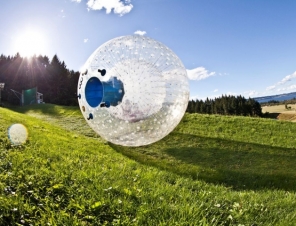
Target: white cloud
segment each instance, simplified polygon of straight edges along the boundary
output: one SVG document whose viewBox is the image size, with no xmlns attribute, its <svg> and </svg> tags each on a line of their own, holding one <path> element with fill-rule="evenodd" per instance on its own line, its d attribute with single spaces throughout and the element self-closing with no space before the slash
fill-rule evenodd
<svg viewBox="0 0 296 226">
<path fill-rule="evenodd" d="M 133 7 L 130 0 L 123 1 L 119 0 L 88 0 L 87 5 L 89 9 L 94 10 L 102 10 L 103 8 L 106 9 L 106 13 L 108 14 L 111 13 L 112 9 L 115 14 L 119 14 L 121 16 L 131 11 Z M 74 0 L 77 1 L 77 2 L 82 0 Z"/>
<path fill-rule="evenodd" d="M 212 92 L 218 92 L 220 90 L 216 89 Z"/>
<path fill-rule="evenodd" d="M 213 72 L 208 72 L 208 70 L 207 70 L 203 67 L 197 67 L 197 68 L 189 70 L 187 68 L 187 74 L 189 79 L 192 80 L 200 80 L 205 79 L 209 77 L 213 76 L 217 73 Z"/>
<path fill-rule="evenodd" d="M 246 93 L 251 97 L 252 96 L 257 96 L 259 93 L 258 92 L 254 90 L 251 90 Z"/>
<path fill-rule="evenodd" d="M 292 90 L 296 89 L 296 85 L 295 84 L 288 87 L 287 88 L 288 90 Z"/>
<path fill-rule="evenodd" d="M 287 91 L 295 90 L 296 89 L 296 85 L 295 84 L 287 87 L 278 88 L 277 90 L 278 92 Z"/>
<path fill-rule="evenodd" d="M 289 82 L 294 78 L 296 78 L 296 70 L 294 73 L 286 76 L 280 81 L 278 82 L 274 85 L 270 86 L 266 88 L 267 91 L 274 90 L 276 88 L 278 92 L 288 90 L 294 89 L 294 86 L 294 85 L 288 87 L 284 87 L 278 88 L 277 87 L 282 86 L 288 82 Z M 292 86 L 293 88 L 291 88 Z"/>
<path fill-rule="evenodd" d="M 189 100 L 195 100 L 200 99 L 202 98 L 198 95 L 193 95 L 195 96 L 190 96 Z"/>
<path fill-rule="evenodd" d="M 230 91 L 225 94 L 227 95 L 230 96 L 228 95 L 233 96 L 237 96 L 237 93 L 233 92 L 230 92 Z"/>
<path fill-rule="evenodd" d="M 272 86 L 270 86 L 266 88 L 266 91 L 269 91 L 275 89 L 277 87 L 274 85 Z"/>
<path fill-rule="evenodd" d="M 88 42 L 88 38 L 85 38 L 84 41 L 84 43 L 87 43 Z"/>
<path fill-rule="evenodd" d="M 71 0 L 74 2 L 80 3 L 82 1 L 80 0 Z"/>
<path fill-rule="evenodd" d="M 296 70 L 293 74 L 285 76 L 279 83 L 278 81 L 278 85 L 280 85 L 284 84 L 289 81 L 291 81 L 292 78 L 296 78 Z"/>
<path fill-rule="evenodd" d="M 134 33 L 134 34 L 141 35 L 142 36 L 146 34 L 146 31 L 142 31 L 138 30 L 135 32 Z"/>
</svg>

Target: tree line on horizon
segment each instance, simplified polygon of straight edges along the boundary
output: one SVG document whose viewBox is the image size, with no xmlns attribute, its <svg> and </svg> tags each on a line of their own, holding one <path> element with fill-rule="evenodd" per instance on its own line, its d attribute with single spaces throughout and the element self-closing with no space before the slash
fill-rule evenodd
<svg viewBox="0 0 296 226">
<path fill-rule="evenodd" d="M 292 104 L 296 104 L 296 98 L 291 98 L 293 99 L 280 101 L 272 100 L 271 100 L 267 102 L 261 103 L 261 105 L 262 107 L 267 106 L 283 105 Z"/>
<path fill-rule="evenodd" d="M 0 57 L 0 83 L 5 83 L 4 89 L 1 93 L 1 100 L 14 104 L 19 105 L 20 101 L 12 90 L 14 90 L 20 93 L 25 90 L 37 87 L 37 91 L 43 94 L 43 99 L 45 103 L 50 103 L 60 105 L 78 105 L 77 94 L 77 86 L 80 74 L 78 71 L 69 70 L 64 61 L 60 61 L 57 55 L 54 55 L 51 61 L 48 56 L 42 56 L 42 55 L 30 57 L 31 58 L 21 57 L 18 52 L 15 56 L 6 56 L 2 54 Z M 201 100 L 190 100 L 186 112 L 191 113 L 215 114 L 226 115 L 260 116 L 262 116 L 262 111 L 261 106 L 258 102 L 251 98 L 247 99 L 241 96 L 232 96 L 222 95 L 222 97 L 211 99 L 207 98 L 205 101 Z"/>
<path fill-rule="evenodd" d="M 263 116 L 261 107 L 260 103 L 251 98 L 247 99 L 240 95 L 241 96 L 225 95 L 221 95 L 223 96 L 213 99 L 209 99 L 208 97 L 205 101 L 196 99 L 197 100 L 190 100 L 188 104 L 186 112 L 191 113 L 211 114 L 230 115 L 246 116 L 259 117 Z"/>
<path fill-rule="evenodd" d="M 24 90 L 37 87 L 37 91 L 43 94 L 43 102 L 61 105 L 78 105 L 77 96 L 77 85 L 80 73 L 68 69 L 64 61 L 60 61 L 57 55 L 54 55 L 51 61 L 48 56 L 34 56 L 29 58 L 25 57 L 21 57 L 19 53 L 14 56 L 6 56 L 2 54 L 0 57 L 0 83 L 5 83 L 4 89 L 1 93 L 1 99 L 12 104 L 20 104 L 20 100 L 12 90 L 14 90 L 20 93 Z"/>
</svg>

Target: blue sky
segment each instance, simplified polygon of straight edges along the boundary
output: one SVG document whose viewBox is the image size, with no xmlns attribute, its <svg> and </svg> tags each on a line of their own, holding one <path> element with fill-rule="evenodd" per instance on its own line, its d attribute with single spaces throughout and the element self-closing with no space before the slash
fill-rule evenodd
<svg viewBox="0 0 296 226">
<path fill-rule="evenodd" d="M 10 0 L 0 2 L 0 54 L 15 55 L 17 51 L 23 56 L 35 53 L 49 56 L 51 59 L 55 53 L 66 63 L 69 69 L 79 70 L 93 51 L 106 41 L 119 36 L 137 33 L 156 39 L 169 47 L 179 56 L 188 72 L 190 80 L 190 98 L 202 98 L 219 96 L 223 94 L 242 95 L 246 97 L 253 97 L 292 92 L 296 92 L 296 1 L 292 0 L 279 1 L 255 0 L 119 0 Z"/>
</svg>

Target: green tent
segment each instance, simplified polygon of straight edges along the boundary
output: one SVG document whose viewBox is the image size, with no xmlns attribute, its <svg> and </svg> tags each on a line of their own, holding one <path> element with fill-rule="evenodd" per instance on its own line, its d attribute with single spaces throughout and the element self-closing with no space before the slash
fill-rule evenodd
<svg viewBox="0 0 296 226">
<path fill-rule="evenodd" d="M 37 103 L 37 87 L 34 88 L 25 90 L 22 91 L 22 105 L 26 105 L 35 104 Z"/>
</svg>

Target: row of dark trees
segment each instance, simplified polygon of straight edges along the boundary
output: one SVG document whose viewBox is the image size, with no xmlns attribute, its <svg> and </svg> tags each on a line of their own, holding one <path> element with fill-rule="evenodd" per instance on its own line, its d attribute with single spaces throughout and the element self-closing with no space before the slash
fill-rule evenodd
<svg viewBox="0 0 296 226">
<path fill-rule="evenodd" d="M 262 117 L 262 110 L 261 106 L 258 102 L 251 98 L 247 99 L 241 96 L 223 95 L 221 97 L 213 99 L 206 99 L 205 101 L 201 100 L 193 100 L 189 101 L 187 109 L 187 113 L 194 113 L 211 114 L 230 115 L 253 116 L 257 117 Z"/>
<path fill-rule="evenodd" d="M 60 61 L 57 55 L 54 55 L 51 60 L 46 56 L 34 56 L 30 58 L 22 58 L 19 53 L 12 57 L 1 55 L 0 58 L 0 83 L 5 83 L 5 87 L 2 93 L 2 100 L 15 104 L 19 104 L 20 101 L 12 90 L 19 92 L 32 88 L 37 87 L 39 93 L 43 93 L 44 102 L 62 105 L 77 105 L 77 85 L 80 73 L 67 69 L 66 64 Z M 261 105 L 253 99 L 246 99 L 241 96 L 228 96 L 226 95 L 218 98 L 202 100 L 191 100 L 188 105 L 187 112 L 192 113 L 202 113 L 211 114 L 232 115 L 255 116 L 262 116 Z"/>
<path fill-rule="evenodd" d="M 34 56 L 30 58 L 23 58 L 17 53 L 14 57 L 1 55 L 0 58 L 0 83 L 5 83 L 4 89 L 2 92 L 2 100 L 14 104 L 19 104 L 20 101 L 11 89 L 21 93 L 22 90 L 24 90 L 36 87 L 38 92 L 43 93 L 44 102 L 62 105 L 77 105 L 77 85 L 79 77 L 79 72 L 67 69 L 66 64 L 60 61 L 57 55 L 54 55 L 51 60 L 46 56 Z"/>
<path fill-rule="evenodd" d="M 283 104 L 287 105 L 288 104 L 296 104 L 296 98 L 293 98 L 293 99 L 281 101 L 271 100 L 267 102 L 261 103 L 261 105 L 262 107 L 267 106 L 283 105 Z"/>
</svg>

